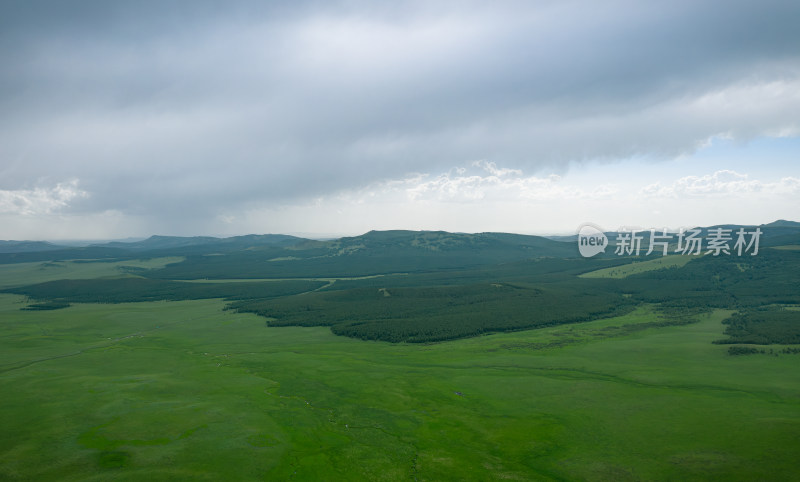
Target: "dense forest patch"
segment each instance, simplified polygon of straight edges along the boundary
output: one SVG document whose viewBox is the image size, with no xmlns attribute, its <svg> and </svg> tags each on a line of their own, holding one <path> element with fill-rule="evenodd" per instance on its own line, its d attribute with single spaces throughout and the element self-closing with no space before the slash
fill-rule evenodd
<svg viewBox="0 0 800 482">
<path fill-rule="evenodd" d="M 73 280 L 60 280 L 3 290 L 3 292 L 25 295 L 37 300 L 51 300 L 67 302 L 102 303 L 116 303 L 165 300 L 171 301 L 218 298 L 235 299 L 270 298 L 311 291 L 325 285 L 325 281 L 297 280 L 231 283 L 197 283 L 129 277 L 125 278 Z"/>
<path fill-rule="evenodd" d="M 725 333 L 729 338 L 717 341 L 714 343 L 727 344 L 758 344 L 762 345 L 773 344 L 800 344 L 800 311 L 786 309 L 779 307 L 766 307 L 766 308 L 746 310 L 735 314 L 722 322 L 726 325 Z"/>
<path fill-rule="evenodd" d="M 565 244 L 533 237 L 494 234 L 452 235 L 445 233 L 374 232 L 330 242 L 309 241 L 289 246 L 271 244 L 239 250 L 212 252 L 193 246 L 170 251 L 175 262 L 142 264 L 140 269 L 127 267 L 128 277 L 60 280 L 20 286 L 22 280 L 43 281 L 64 267 L 27 274 L 5 292 L 26 295 L 35 301 L 27 309 L 53 309 L 77 302 L 100 303 L 221 298 L 230 301 L 229 308 L 268 317 L 270 326 L 330 326 L 334 333 L 356 338 L 397 342 L 429 342 L 594 319 L 623 311 L 640 304 L 656 304 L 673 318 L 718 308 L 741 311 L 728 328 L 731 343 L 754 339 L 759 343 L 796 343 L 798 322 L 792 314 L 766 312 L 761 309 L 775 304 L 800 304 L 800 251 L 764 248 L 757 256 L 643 257 L 612 257 L 588 259 L 564 256 Z M 60 263 L 71 268 L 64 276 L 88 274 L 93 265 L 104 264 L 114 269 L 96 272 L 120 272 L 113 260 L 105 263 Z M 250 281 L 227 282 L 240 277 Z M 85 264 L 80 274 L 75 267 Z"/>
<path fill-rule="evenodd" d="M 479 335 L 485 333 L 507 331 L 590 320 L 629 310 L 633 304 L 623 296 L 596 289 L 589 290 L 557 285 L 539 286 L 493 283 L 462 286 L 405 288 L 360 288 L 343 291 L 310 293 L 306 295 L 269 300 L 246 300 L 234 302 L 229 307 L 241 312 L 252 312 L 269 318 L 269 326 L 331 326 L 333 333 L 364 339 L 397 342 L 430 342 Z"/>
</svg>

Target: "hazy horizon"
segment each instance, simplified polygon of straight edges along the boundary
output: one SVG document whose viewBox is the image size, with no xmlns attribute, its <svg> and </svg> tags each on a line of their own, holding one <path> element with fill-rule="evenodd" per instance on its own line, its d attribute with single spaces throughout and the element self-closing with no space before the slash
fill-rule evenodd
<svg viewBox="0 0 800 482">
<path fill-rule="evenodd" d="M 173 236 L 178 237 L 198 237 L 227 238 L 252 235 L 256 236 L 267 235 L 287 235 L 302 238 L 322 241 L 363 235 L 372 231 L 404 231 L 399 229 L 379 229 L 348 233 L 278 232 L 255 232 L 235 234 L 190 234 L 177 236 L 158 233 L 120 238 L 99 238 L 95 239 L 87 238 L 39 239 L 0 239 L 0 241 L 15 242 L 46 242 L 68 246 L 85 246 L 112 242 L 133 243 L 160 236 L 167 237 Z M 477 234 L 495 232 L 546 237 L 558 237 L 577 236 L 578 226 L 573 231 L 558 232 L 543 230 L 528 232 L 496 231 L 450 231 L 438 229 L 410 230 L 425 232 L 447 232 L 455 234 Z M 669 232 L 677 232 L 682 228 L 708 227 L 726 225 L 761 226 L 775 222 L 786 221 L 794 223 L 800 223 L 791 219 L 775 219 L 768 222 L 753 224 L 736 223 L 734 222 L 716 223 L 709 225 L 666 226 Z M 661 229 L 665 226 L 658 227 L 654 226 L 633 226 L 626 225 L 611 227 L 602 226 L 605 232 L 615 232 L 621 229 Z"/>
</svg>

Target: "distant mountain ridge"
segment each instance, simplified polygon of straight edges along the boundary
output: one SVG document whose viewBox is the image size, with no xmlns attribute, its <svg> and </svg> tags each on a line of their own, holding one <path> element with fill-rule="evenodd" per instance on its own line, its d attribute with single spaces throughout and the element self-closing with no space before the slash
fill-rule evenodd
<svg viewBox="0 0 800 482">
<path fill-rule="evenodd" d="M 32 252 L 56 250 L 65 248 L 65 246 L 58 245 L 45 241 L 8 241 L 0 240 L 0 253 L 15 253 Z"/>
<path fill-rule="evenodd" d="M 785 220 L 779 220 L 763 225 L 769 227 L 789 227 L 800 228 L 800 222 Z"/>
<path fill-rule="evenodd" d="M 578 255 L 574 244 L 577 236 L 557 236 L 549 237 L 495 232 L 473 233 L 455 233 L 443 231 L 373 230 L 364 234 L 323 241 L 282 234 L 247 235 L 224 238 L 205 236 L 187 237 L 155 235 L 143 240 L 127 242 L 116 241 L 80 247 L 63 246 L 43 241 L 0 241 L 0 263 L 12 263 L 74 259 L 129 259 L 145 257 L 182 256 L 207 256 L 213 254 L 236 254 L 259 261 L 268 260 L 275 269 L 285 262 L 346 256 L 362 256 L 365 263 L 383 264 L 387 268 L 395 265 L 393 258 L 410 260 L 439 258 L 433 265 L 447 267 L 449 258 L 455 259 L 474 258 L 477 264 L 543 257 L 574 257 Z M 758 226 L 763 231 L 762 246 L 774 246 L 786 244 L 800 244 L 800 222 L 779 220 Z M 700 228 L 705 236 L 710 229 L 721 228 L 734 231 L 742 227 L 749 230 L 757 227 L 749 225 L 719 225 Z M 612 246 L 618 233 L 606 232 Z M 415 262 L 415 266 L 424 266 L 425 262 Z"/>
<path fill-rule="evenodd" d="M 458 269 L 512 262 L 529 259 L 552 257 L 564 258 L 577 256 L 576 246 L 550 240 L 542 237 L 499 233 L 452 233 L 441 231 L 420 231 L 391 230 L 367 232 L 361 235 L 326 241 L 306 240 L 288 246 L 264 245 L 227 253 L 220 256 L 198 253 L 187 257 L 185 262 L 170 265 L 148 275 L 155 278 L 170 279 L 220 279 L 228 277 L 249 278 L 337 277 L 368 276 L 389 273 L 403 273 Z"/>
<path fill-rule="evenodd" d="M 130 242 L 114 242 L 90 245 L 93 247 L 115 248 L 139 251 L 168 249 L 195 246 L 216 246 L 230 248 L 244 248 L 264 245 L 271 246 L 286 246 L 298 243 L 306 239 L 282 234 L 272 234 L 258 235 L 253 234 L 224 238 L 211 237 L 207 236 L 186 237 L 154 235 L 142 241 Z"/>
</svg>

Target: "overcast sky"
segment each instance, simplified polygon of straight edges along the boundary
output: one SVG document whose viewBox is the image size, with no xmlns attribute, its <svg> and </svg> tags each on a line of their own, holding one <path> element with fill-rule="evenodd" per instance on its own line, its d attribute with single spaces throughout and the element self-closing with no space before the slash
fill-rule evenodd
<svg viewBox="0 0 800 482">
<path fill-rule="evenodd" d="M 567 233 L 588 221 L 610 229 L 623 225 L 655 227 L 726 223 L 765 223 L 780 218 L 800 219 L 800 1 L 553 1 L 483 2 L 250 1 L 120 2 L 0 1 L 0 239 L 94 239 L 152 235 L 227 235 L 277 232 L 316 235 L 355 234 L 374 229 L 440 229 L 471 232 Z"/>
</svg>

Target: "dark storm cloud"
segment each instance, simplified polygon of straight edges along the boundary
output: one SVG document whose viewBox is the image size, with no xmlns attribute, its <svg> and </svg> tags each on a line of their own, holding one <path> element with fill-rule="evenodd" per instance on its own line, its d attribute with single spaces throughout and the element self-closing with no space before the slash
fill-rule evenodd
<svg viewBox="0 0 800 482">
<path fill-rule="evenodd" d="M 3 2 L 0 18 L 0 190 L 21 190 L 72 182 L 87 194 L 70 200 L 71 210 L 113 210 L 170 220 L 187 215 L 203 215 L 260 202 L 280 203 L 416 172 L 437 172 L 478 159 L 489 159 L 500 166 L 560 170 L 570 162 L 619 159 L 634 156 L 662 158 L 690 151 L 717 134 L 744 139 L 797 129 L 797 95 L 791 91 L 800 82 L 800 6 L 795 2 L 403 2 L 377 6 L 371 2 Z"/>
</svg>

